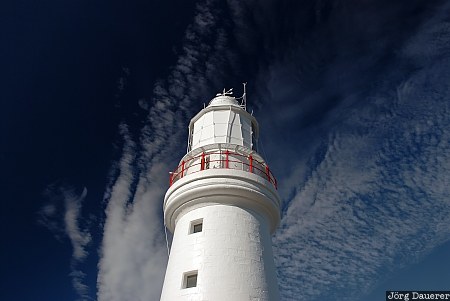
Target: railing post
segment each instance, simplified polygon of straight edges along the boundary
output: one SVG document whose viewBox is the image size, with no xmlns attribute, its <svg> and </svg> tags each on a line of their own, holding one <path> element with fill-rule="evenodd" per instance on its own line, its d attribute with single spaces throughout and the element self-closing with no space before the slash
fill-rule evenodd
<svg viewBox="0 0 450 301">
<path fill-rule="evenodd" d="M 203 152 L 201 156 L 201 170 L 204 170 L 205 168 L 205 153 Z"/>
<path fill-rule="evenodd" d="M 252 155 L 249 155 L 249 172 L 253 173 L 253 159 Z"/>
<path fill-rule="evenodd" d="M 173 183 L 173 172 L 169 172 L 169 187 L 171 187 Z"/>
<path fill-rule="evenodd" d="M 229 150 L 226 150 L 226 155 L 225 168 L 228 169 L 229 167 Z"/>
<path fill-rule="evenodd" d="M 182 164 L 181 178 L 180 176 L 181 179 L 184 175 L 185 167 L 185 162 L 183 159 Z"/>
</svg>

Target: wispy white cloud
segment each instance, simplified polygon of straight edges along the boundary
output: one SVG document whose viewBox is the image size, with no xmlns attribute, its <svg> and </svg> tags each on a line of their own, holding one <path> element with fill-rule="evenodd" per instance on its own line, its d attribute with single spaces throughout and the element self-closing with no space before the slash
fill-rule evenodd
<svg viewBox="0 0 450 301">
<path fill-rule="evenodd" d="M 106 210 L 106 216 L 97 284 L 98 285 L 98 300 L 152 300 L 157 299 L 162 281 L 158 276 L 164 273 L 165 261 L 164 250 L 158 246 L 163 245 L 158 214 L 160 208 L 155 202 L 161 202 L 157 199 L 161 196 L 161 188 L 150 186 L 150 192 L 138 196 L 134 194 L 137 178 L 135 170 L 136 162 L 136 146 L 129 135 L 127 126 L 121 124 L 120 129 L 123 140 L 123 152 L 122 157 L 117 167 L 119 173 L 106 195 L 108 203 Z"/>
<path fill-rule="evenodd" d="M 450 125 L 448 119 L 449 105 L 430 98 L 423 106 L 411 108 L 410 116 L 399 117 L 405 113 L 404 109 L 390 111 L 392 117 L 364 114 L 356 118 L 366 124 L 357 126 L 361 133 L 345 130 L 345 125 L 338 126 L 330 135 L 325 156 L 317 165 L 308 179 L 299 185 L 283 219 L 281 228 L 274 238 L 276 258 L 279 266 L 280 280 L 284 299 L 289 300 L 296 296 L 305 300 L 325 300 L 329 299 L 356 300 L 359 293 L 367 292 L 378 280 L 403 265 L 414 262 L 448 239 L 450 232 L 450 204 L 448 198 L 449 188 L 445 183 L 449 183 L 450 141 L 445 129 Z M 421 91 L 423 82 L 416 82 L 410 98 Z M 424 113 L 436 117 L 432 126 Z M 408 104 L 400 101 L 396 105 L 403 107 Z M 356 123 L 355 118 L 349 118 L 348 122 Z M 418 133 L 417 124 L 422 124 Z"/>
<path fill-rule="evenodd" d="M 396 85 L 390 82 L 384 82 L 358 103 L 348 107 L 336 108 L 332 129 L 325 134 L 327 138 L 316 151 L 324 153 L 317 160 L 309 163 L 310 175 L 298 180 L 282 221 L 281 229 L 275 234 L 274 243 L 283 300 L 360 300 L 381 278 L 386 279 L 395 270 L 405 265 L 416 262 L 435 248 L 448 240 L 450 233 L 450 202 L 448 197 L 450 190 L 446 183 L 450 183 L 450 136 L 448 131 L 450 107 L 448 100 L 450 93 L 447 83 L 450 76 L 450 57 L 442 58 L 443 49 L 450 49 L 449 38 L 423 42 L 434 30 L 443 34 L 449 26 L 443 19 L 447 7 L 441 11 L 435 15 L 432 22 L 425 24 L 419 33 L 408 42 L 404 48 L 409 57 L 414 57 L 418 64 L 422 64 L 424 59 L 428 62 L 422 69 L 411 74 Z M 427 45 L 426 57 L 423 56 L 423 45 Z M 295 179 L 290 178 L 288 183 L 295 184 Z"/>
<path fill-rule="evenodd" d="M 83 260 L 88 254 L 86 247 L 91 241 L 91 236 L 89 232 L 80 228 L 79 224 L 81 205 L 81 203 L 85 198 L 87 194 L 87 190 L 88 189 L 84 188 L 82 193 L 79 197 L 75 199 L 70 195 L 66 195 L 65 202 L 66 211 L 65 212 L 64 218 L 66 234 L 67 234 L 72 244 L 73 248 L 73 258 L 78 261 Z"/>
<path fill-rule="evenodd" d="M 147 105 L 141 100 L 140 107 L 148 110 L 146 125 L 141 129 L 138 143 L 133 140 L 126 124 L 121 124 L 120 131 L 124 141 L 122 155 L 116 171 L 112 175 L 118 174 L 104 193 L 107 203 L 106 216 L 97 284 L 99 301 L 130 300 L 159 300 L 167 258 L 167 252 L 163 234 L 162 209 L 163 196 L 168 185 L 168 169 L 175 167 L 185 148 L 183 137 L 187 135 L 186 126 L 186 118 L 191 115 L 193 101 L 200 101 L 204 98 L 207 78 L 220 79 L 222 75 L 220 66 L 230 61 L 230 56 L 226 55 L 226 36 L 218 25 L 215 10 L 216 1 L 202 1 L 197 5 L 193 23 L 187 28 L 181 54 L 167 79 L 158 81 L 154 86 L 151 104 Z"/>
<path fill-rule="evenodd" d="M 83 188 L 82 194 L 77 194 L 74 188 L 66 185 L 51 184 L 46 189 L 45 194 L 48 199 L 48 203 L 41 208 L 38 214 L 38 220 L 40 224 L 46 227 L 61 241 L 65 236 L 69 239 L 73 249 L 71 265 L 71 272 L 69 275 L 72 279 L 73 286 L 79 297 L 79 300 L 88 300 L 90 299 L 88 286 L 84 283 L 85 273 L 80 270 L 78 266 L 89 254 L 87 249 L 92 239 L 91 235 L 87 228 L 80 225 L 82 218 L 81 214 L 82 204 L 87 195 L 87 189 Z"/>
<path fill-rule="evenodd" d="M 71 273 L 69 275 L 72 279 L 72 284 L 74 288 L 80 297 L 78 300 L 82 301 L 87 300 L 93 300 L 89 295 L 89 289 L 88 285 L 85 284 L 85 280 L 86 274 L 80 270 L 78 269 L 72 269 Z"/>
</svg>

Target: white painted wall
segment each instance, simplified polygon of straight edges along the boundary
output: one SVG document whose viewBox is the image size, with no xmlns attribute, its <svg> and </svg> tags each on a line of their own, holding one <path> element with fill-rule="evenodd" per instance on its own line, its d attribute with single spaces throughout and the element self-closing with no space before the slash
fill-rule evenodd
<svg viewBox="0 0 450 301">
<path fill-rule="evenodd" d="M 234 206 L 215 204 L 210 204 L 203 207 L 192 210 L 179 217 L 175 230 L 161 298 L 162 301 L 182 301 L 186 300 L 211 301 L 272 301 L 279 300 L 278 287 L 273 259 L 272 248 L 269 227 L 267 219 L 250 210 Z M 198 270 L 198 278 L 197 287 L 182 289 L 183 273 Z M 203 231 L 199 233 L 189 234 L 190 222 L 201 218 L 203 219 Z M 222 203 L 219 196 L 216 203 Z"/>
</svg>

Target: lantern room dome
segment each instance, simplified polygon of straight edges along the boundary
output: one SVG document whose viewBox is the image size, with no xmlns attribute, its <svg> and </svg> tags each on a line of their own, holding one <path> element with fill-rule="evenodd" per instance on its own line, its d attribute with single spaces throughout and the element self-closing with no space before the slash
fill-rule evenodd
<svg viewBox="0 0 450 301">
<path fill-rule="evenodd" d="M 239 106 L 239 104 L 235 97 L 223 95 L 219 95 L 221 96 L 217 96 L 211 100 L 208 106 L 217 106 L 228 105 Z"/>
</svg>

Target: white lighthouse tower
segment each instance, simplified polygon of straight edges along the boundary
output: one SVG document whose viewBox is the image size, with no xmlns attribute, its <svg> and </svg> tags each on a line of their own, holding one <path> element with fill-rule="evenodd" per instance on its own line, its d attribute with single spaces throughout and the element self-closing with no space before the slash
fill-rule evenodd
<svg viewBox="0 0 450 301">
<path fill-rule="evenodd" d="M 278 226 L 280 219 L 280 199 L 277 192 L 277 183 L 268 166 L 256 150 L 259 128 L 256 119 L 245 110 L 245 92 L 241 103 L 230 92 L 225 91 L 211 100 L 208 106 L 199 112 L 189 123 L 188 151 L 177 168 L 170 176 L 170 187 L 165 195 L 164 206 L 164 217 L 167 228 L 174 234 L 162 292 L 160 301 L 279 301 L 279 295 L 272 250 L 271 235 Z"/>
</svg>

